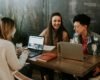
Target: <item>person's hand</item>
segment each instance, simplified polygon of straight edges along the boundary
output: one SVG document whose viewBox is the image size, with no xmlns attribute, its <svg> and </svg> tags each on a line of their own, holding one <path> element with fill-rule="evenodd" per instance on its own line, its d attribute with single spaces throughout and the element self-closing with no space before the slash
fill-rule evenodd
<svg viewBox="0 0 100 80">
<path fill-rule="evenodd" d="M 27 54 L 28 55 L 29 54 L 29 50 L 27 49 L 23 49 L 22 54 Z"/>
<path fill-rule="evenodd" d="M 18 57 L 22 54 L 23 50 L 23 48 L 16 48 L 17 55 Z"/>
<path fill-rule="evenodd" d="M 29 54 L 29 50 L 24 49 L 22 53 L 19 57 L 20 58 L 24 61 L 27 60 Z"/>
<path fill-rule="evenodd" d="M 94 71 L 93 76 L 96 76 L 99 72 L 100 74 L 100 67 L 97 66 Z"/>
<path fill-rule="evenodd" d="M 16 48 L 16 50 L 17 54 L 22 53 L 23 49 L 24 48 Z"/>
</svg>

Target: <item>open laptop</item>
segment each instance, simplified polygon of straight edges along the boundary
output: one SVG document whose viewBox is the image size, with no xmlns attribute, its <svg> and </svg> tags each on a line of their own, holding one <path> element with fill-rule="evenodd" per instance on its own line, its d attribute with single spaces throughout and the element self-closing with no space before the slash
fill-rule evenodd
<svg viewBox="0 0 100 80">
<path fill-rule="evenodd" d="M 43 50 L 44 44 L 44 37 L 42 36 L 29 36 L 28 47 L 28 48 L 30 52 L 29 57 L 31 58 L 41 54 Z"/>
<path fill-rule="evenodd" d="M 84 60 L 84 56 L 82 48 L 82 45 L 81 44 L 77 44 L 68 42 L 59 42 L 57 45 L 58 52 L 61 57 L 70 59 L 83 61 Z"/>
</svg>

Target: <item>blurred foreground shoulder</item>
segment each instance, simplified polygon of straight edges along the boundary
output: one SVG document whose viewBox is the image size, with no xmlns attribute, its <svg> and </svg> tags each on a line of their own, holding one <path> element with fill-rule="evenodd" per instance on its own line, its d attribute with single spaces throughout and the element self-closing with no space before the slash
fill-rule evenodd
<svg viewBox="0 0 100 80">
<path fill-rule="evenodd" d="M 6 40 L 2 40 L 1 38 L 0 42 L 1 46 L 7 48 L 5 47 L 10 48 L 14 47 L 14 44 L 10 41 Z"/>
</svg>

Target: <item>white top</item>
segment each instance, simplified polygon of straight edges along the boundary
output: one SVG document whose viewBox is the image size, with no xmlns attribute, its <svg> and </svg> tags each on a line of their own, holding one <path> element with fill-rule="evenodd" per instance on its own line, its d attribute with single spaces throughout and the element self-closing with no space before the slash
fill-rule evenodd
<svg viewBox="0 0 100 80">
<path fill-rule="evenodd" d="M 28 54 L 23 54 L 22 52 L 22 54 L 19 59 L 19 61 L 16 55 L 15 47 L 14 47 L 13 43 L 9 42 L 11 41 L 0 39 L 0 80 L 14 80 L 14 78 L 12 74 L 12 71 L 18 70 L 22 68 L 24 65 L 26 61 Z"/>
</svg>

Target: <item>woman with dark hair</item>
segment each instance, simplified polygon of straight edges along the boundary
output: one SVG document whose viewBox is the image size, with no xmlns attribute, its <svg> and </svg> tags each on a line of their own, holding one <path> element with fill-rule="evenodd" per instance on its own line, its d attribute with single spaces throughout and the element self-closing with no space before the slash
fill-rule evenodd
<svg viewBox="0 0 100 80">
<path fill-rule="evenodd" d="M 67 31 L 64 27 L 61 14 L 57 12 L 58 13 L 53 13 L 51 16 L 50 21 L 48 26 L 40 35 L 40 36 L 44 36 L 45 38 L 45 44 L 48 45 L 55 45 L 56 47 L 57 43 L 57 42 L 62 41 L 69 41 L 69 36 Z"/>
<path fill-rule="evenodd" d="M 64 27 L 61 14 L 57 12 L 55 13 L 54 13 L 51 15 L 49 24 L 47 28 L 43 30 L 43 31 L 40 35 L 40 36 L 44 36 L 45 38 L 45 44 L 48 45 L 52 45 L 57 46 L 57 42 L 64 41 L 69 41 L 69 36 L 67 31 Z M 54 71 L 50 69 L 45 68 L 41 68 L 41 72 L 42 76 L 47 75 L 48 76 L 47 79 L 50 80 L 54 80 Z M 43 78 L 42 80 L 44 80 Z"/>
</svg>

